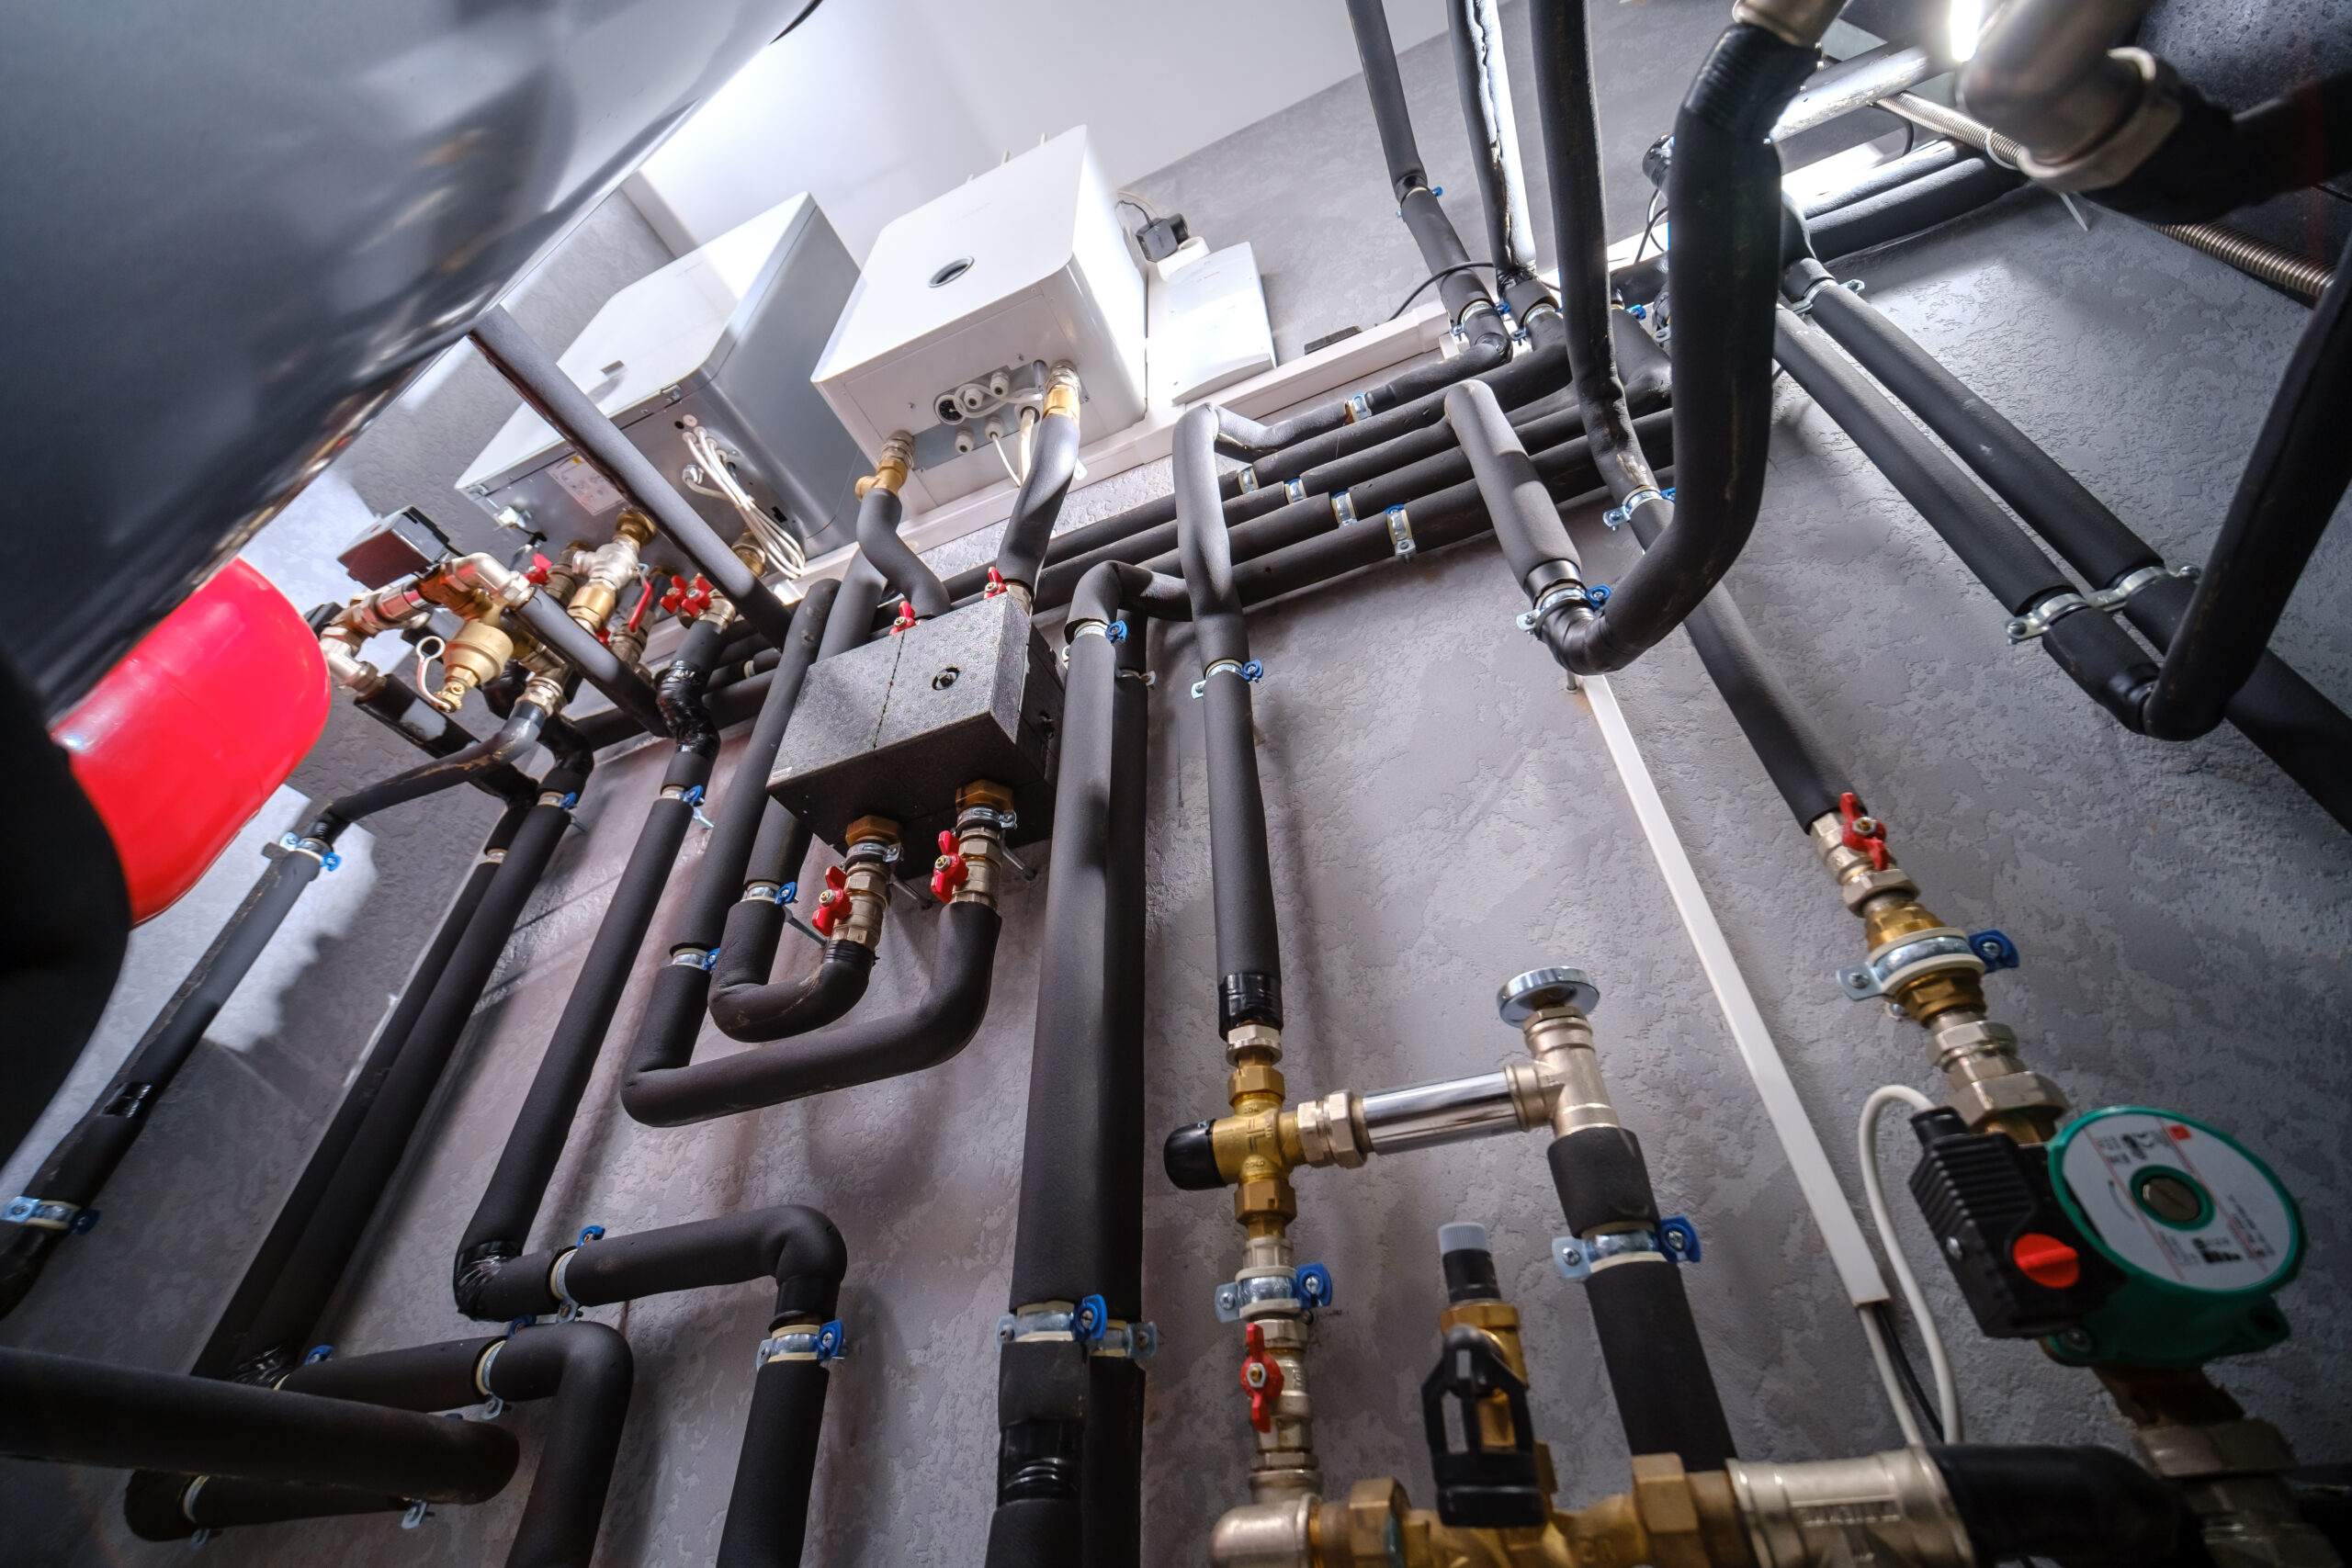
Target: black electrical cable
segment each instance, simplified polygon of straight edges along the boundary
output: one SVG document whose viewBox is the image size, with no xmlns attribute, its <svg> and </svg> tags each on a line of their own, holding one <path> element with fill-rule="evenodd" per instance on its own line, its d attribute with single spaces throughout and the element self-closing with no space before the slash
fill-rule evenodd
<svg viewBox="0 0 2352 1568">
<path fill-rule="evenodd" d="M 1468 262 L 1452 265 L 1432 273 L 1413 289 L 1385 321 L 1393 321 L 1399 318 L 1423 292 L 1444 278 L 1459 273 L 1490 269 L 1490 264 L 1480 262 Z"/>
<path fill-rule="evenodd" d="M 1939 1444 L 1946 1439 L 1939 1408 L 1924 1385 L 1900 1338 L 1891 1306 L 1885 1302 L 1871 1303 L 1871 1311 L 1876 1314 L 1884 1338 L 1902 1382 L 1919 1416 Z"/>
</svg>

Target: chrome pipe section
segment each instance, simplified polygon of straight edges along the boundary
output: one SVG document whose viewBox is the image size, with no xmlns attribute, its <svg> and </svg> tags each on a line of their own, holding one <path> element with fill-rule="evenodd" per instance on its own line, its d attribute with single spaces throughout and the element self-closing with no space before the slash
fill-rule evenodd
<svg viewBox="0 0 2352 1568">
<path fill-rule="evenodd" d="M 1362 1118 L 1371 1153 L 1392 1154 L 1524 1130 L 1511 1075 L 1501 1071 L 1418 1085 L 1365 1095 L 1362 1100 Z"/>
<path fill-rule="evenodd" d="M 1957 95 L 1967 111 L 2023 147 L 2018 167 L 2040 183 L 2057 190 L 2095 189 L 2119 183 L 2142 164 L 2182 120 L 2177 78 L 2165 63 L 2137 48 L 2113 48 L 2147 8 L 2151 0 L 2010 0 L 1983 34 L 1975 55 L 1961 73 Z"/>
<path fill-rule="evenodd" d="M 1770 139 L 1779 142 L 1904 92 L 1939 72 L 1941 64 L 1925 47 L 1888 44 L 1823 69 L 1808 81 L 1788 105 L 1773 126 Z"/>
</svg>

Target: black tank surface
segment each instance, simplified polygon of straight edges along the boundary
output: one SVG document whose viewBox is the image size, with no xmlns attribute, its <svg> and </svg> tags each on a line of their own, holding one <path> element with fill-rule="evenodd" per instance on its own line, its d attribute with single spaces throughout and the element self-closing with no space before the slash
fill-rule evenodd
<svg viewBox="0 0 2352 1568">
<path fill-rule="evenodd" d="M 334 457 L 390 400 L 781 28 L 797 0 L 384 0 L 354 8 L 259 0 L 196 7 L 138 0 L 118 6 L 11 6 L 0 24 L 0 333 L 8 371 L 0 380 L 0 533 L 12 566 L 0 579 L 0 651 L 53 716 L 77 695 Z"/>
</svg>

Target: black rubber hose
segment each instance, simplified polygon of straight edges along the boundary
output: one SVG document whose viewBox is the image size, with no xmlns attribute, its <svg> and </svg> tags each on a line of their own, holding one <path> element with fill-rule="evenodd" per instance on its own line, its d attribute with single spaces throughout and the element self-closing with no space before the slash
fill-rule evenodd
<svg viewBox="0 0 2352 1568">
<path fill-rule="evenodd" d="M 1915 413 L 2027 523 L 2096 586 L 2111 587 L 2132 571 L 2160 564 L 2161 557 L 2051 457 L 1866 301 L 1839 288 L 1815 288 L 1811 318 Z M 2352 718 L 2277 657 L 2267 651 L 2226 707 L 2227 717 L 2341 823 L 2352 829 Z M 2126 601 L 2122 613 L 2154 645 L 2168 647 L 2187 612 L 2194 590 L 2186 581 L 2168 579 L 2145 585 Z M 1815 264 L 1800 264 L 1783 286 L 1800 294 L 1828 276 Z"/>
<path fill-rule="evenodd" d="M 1633 1453 L 1677 1453 L 1687 1470 L 1719 1470 L 1736 1454 L 1677 1266 L 1654 1252 L 1593 1270 L 1583 1286 L 1629 1449 Z M 1603 1231 L 1657 1227 L 1658 1213 L 1638 1142 L 1622 1127 L 1591 1126 L 1554 1140 L 1547 1153 L 1555 1184 L 1569 1229 L 1587 1240 Z"/>
<path fill-rule="evenodd" d="M 1980 1562 L 2007 1562 L 2044 1556 L 2075 1568 L 2116 1568 L 2168 1562 L 2184 1540 L 2193 1540 L 2198 1527 L 2167 1483 L 2122 1454 L 2099 1447 L 2043 1445 L 1959 1445 L 1931 1447 L 1927 1453 L 1940 1472 Z"/>
<path fill-rule="evenodd" d="M 725 634 L 711 619 L 695 620 L 659 678 L 656 699 L 668 738 L 682 750 L 700 755 L 707 761 L 716 754 L 718 731 L 703 700 L 718 661 L 718 649 Z M 691 781 L 696 786 L 707 781 L 707 766 L 700 778 Z"/>
<path fill-rule="evenodd" d="M 788 634 L 791 613 L 726 545 L 652 463 L 571 380 L 556 361 L 500 306 L 492 305 L 476 322 L 469 335 L 487 361 L 574 449 L 636 503 L 772 644 L 782 647 Z"/>
<path fill-rule="evenodd" d="M 764 786 L 808 669 L 847 614 L 871 615 L 879 576 L 861 578 L 862 558 L 852 568 L 849 580 L 864 602 L 855 604 L 842 585 L 827 579 L 812 586 L 799 606 L 793 634 L 783 645 L 783 658 L 769 681 L 756 721 L 720 799 L 685 899 L 669 930 L 665 961 L 655 976 L 631 1050 L 631 1060 L 689 1058 L 704 1019 L 711 976 L 705 964 L 740 895 L 744 869 L 771 802 Z"/>
<path fill-rule="evenodd" d="M 1042 416 L 1033 433 L 1029 471 L 1022 483 L 1001 541 L 995 566 L 1004 582 L 1035 586 L 1044 562 L 1046 547 L 1076 471 L 1080 439 L 1080 422 L 1074 413 Z"/>
<path fill-rule="evenodd" d="M 2178 635 L 2170 642 L 2160 673 L 2140 705 L 2147 734 L 2180 740 L 2202 735 L 2221 723 L 2228 700 L 2250 677 L 2352 477 L 2352 241 L 2348 243 L 2294 351 L 2208 558 Z"/>
<path fill-rule="evenodd" d="M 1226 1035 L 1245 1023 L 1282 1024 L 1281 964 L 1262 795 L 1257 768 L 1247 630 L 1217 496 L 1214 448 L 1223 410 L 1204 403 L 1188 411 L 1178 425 L 1172 457 L 1184 578 L 1193 606 L 1196 649 L 1203 671 L 1218 974 L 1219 1034 Z"/>
<path fill-rule="evenodd" d="M 1985 492 L 1799 317 L 1783 310 L 1780 320 L 1779 357 L 1791 376 L 1855 443 L 2014 617 L 2072 591 L 2070 581 Z M 2134 730 L 2142 727 L 2139 700 L 2156 667 L 2123 628 L 2096 610 L 2078 609 L 2051 623 L 2040 641 L 2054 661 L 2109 713 Z"/>
<path fill-rule="evenodd" d="M 511 1477 L 520 1457 L 513 1436 L 486 1423 L 457 1422 L 369 1405 L 8 1348 L 0 1349 L 0 1453 L 61 1462 L 366 1488 L 435 1501 L 475 1504 L 496 1495 Z"/>
<path fill-rule="evenodd" d="M 531 635 L 560 656 L 648 734 L 665 735 L 668 728 L 653 690 L 593 633 L 581 626 L 552 596 L 537 592 L 515 612 Z"/>
<path fill-rule="evenodd" d="M 1486 288 L 1467 268 L 1471 259 L 1430 188 L 1416 141 L 1383 0 L 1347 0 L 1350 19 L 1389 178 L 1392 196 L 1453 321 L 1459 322 L 1480 302 L 1492 303 Z"/>
<path fill-rule="evenodd" d="M 914 1007 L 885 1017 L 860 1017 L 785 1043 L 697 1063 L 693 1061 L 694 1031 L 662 1040 L 650 1030 L 641 1033 L 620 1091 L 624 1109 L 636 1121 L 656 1126 L 684 1125 L 924 1069 L 950 1059 L 965 1047 L 985 1016 L 1001 918 L 985 904 L 963 901 L 944 911 L 928 988 Z"/>
<path fill-rule="evenodd" d="M 351 1080 L 334 1113 L 192 1369 L 198 1377 L 229 1376 L 236 1348 L 302 1234 L 426 1003 L 481 907 L 532 806 L 511 805 L 492 829 L 439 926 Z"/>
<path fill-rule="evenodd" d="M 711 755 L 682 745 L 677 750 L 625 867 L 481 1199 L 459 1242 L 454 1269 L 455 1288 L 462 1307 L 469 1271 L 480 1262 L 521 1254 L 554 1173 L 617 1008 L 695 812 L 688 796 L 707 782 Z"/>
<path fill-rule="evenodd" d="M 331 801 L 306 831 L 305 836 L 331 845 L 347 826 L 377 812 L 461 784 L 506 765 L 538 741 L 550 716 L 536 704 L 517 703 L 497 735 L 462 750 Z"/>
<path fill-rule="evenodd" d="M 520 916 L 571 820 L 570 808 L 582 778 L 560 767 L 548 773 L 538 804 L 532 807 L 392 1065 L 237 1349 L 233 1361 L 241 1376 L 259 1376 L 296 1361 L 348 1264 L 408 1145 Z"/>
<path fill-rule="evenodd" d="M 953 604 L 941 581 L 898 533 L 903 518 L 903 505 L 895 491 L 878 483 L 868 489 L 860 502 L 855 534 L 862 558 L 872 563 L 893 588 L 905 596 L 920 619 L 945 614 Z"/>
<path fill-rule="evenodd" d="M 1633 417 L 1615 364 L 1601 174 L 1601 151 L 1594 91 L 1589 22 L 1584 0 L 1535 0 L 1531 16 L 1536 76 L 1561 280 L 1559 299 L 1576 393 L 1604 483 L 1619 502 L 1657 487 L 1632 428 Z M 1663 500 L 1645 504 L 1666 509 Z M 1702 273 L 1701 288 L 1712 281 Z"/>
<path fill-rule="evenodd" d="M 715 1562 L 717 1568 L 794 1568 L 801 1560 L 830 1373 L 819 1360 L 764 1359 L 756 1373 L 734 1483 Z"/>
<path fill-rule="evenodd" d="M 2352 166 L 2352 73 L 2337 72 L 2240 114 L 2211 103 L 2188 83 L 2177 83 L 2181 118 L 2165 139 L 2120 183 L 2083 193 L 2091 199 L 2150 224 L 2197 224 L 2266 200 L 2278 193 L 2320 184 Z"/>
<path fill-rule="evenodd" d="M 629 1235 L 599 1238 L 582 1246 L 548 1248 L 503 1262 L 482 1274 L 477 1296 L 465 1309 L 477 1319 L 494 1322 L 556 1312 L 562 1303 L 552 1287 L 551 1273 L 562 1260 L 564 1288 L 573 1301 L 588 1307 L 773 1277 L 779 1292 L 773 1320 L 825 1321 L 837 1313 L 839 1287 L 848 1267 L 845 1243 L 826 1215 L 804 1205 L 783 1205 Z"/>
<path fill-rule="evenodd" d="M 1514 189 L 1517 159 L 1504 42 L 1499 28 L 1499 6 L 1493 0 L 1458 0 L 1448 6 L 1448 31 L 1455 67 L 1457 95 L 1464 116 L 1498 288 L 1507 289 L 1532 275 L 1536 262 L 1535 238 L 1527 224 L 1528 211 L 1524 189 Z"/>
<path fill-rule="evenodd" d="M 1602 615 L 1566 624 L 1551 647 L 1564 666 L 1578 675 L 1621 669 L 1665 637 L 1703 600 L 1746 544 L 1758 510 L 1770 433 L 1772 318 L 1781 255 L 1780 161 L 1768 138 L 1773 120 L 1812 67 L 1815 51 L 1789 44 L 1760 28 L 1736 22 L 1727 28 L 1698 74 L 1678 115 L 1668 194 L 1674 218 L 1677 291 L 1674 420 L 1679 486 L 1673 522 L 1616 587 Z"/>
<path fill-rule="evenodd" d="M 1847 204 L 1806 221 L 1816 254 L 1834 260 L 1923 232 L 1983 208 L 2026 183 L 2025 175 L 1973 153 L 1900 186 Z M 1686 321 L 1679 314 L 1676 321 L 1678 343 Z"/>
<path fill-rule="evenodd" d="M 91 1106 L 52 1150 L 24 1190 L 28 1197 L 87 1210 L 144 1129 L 155 1106 L 202 1039 L 205 1032 L 322 868 L 325 845 L 305 840 L 301 848 L 273 851 L 263 874 Z M 0 1251 L 0 1316 L 22 1301 L 66 1232 L 63 1219 L 53 1224 L 18 1224 Z"/>
</svg>

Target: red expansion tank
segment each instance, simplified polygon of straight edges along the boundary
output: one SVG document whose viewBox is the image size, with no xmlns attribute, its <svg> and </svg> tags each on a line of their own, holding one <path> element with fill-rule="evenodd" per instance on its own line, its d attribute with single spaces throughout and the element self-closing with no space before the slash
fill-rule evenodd
<svg viewBox="0 0 2352 1568">
<path fill-rule="evenodd" d="M 52 728 L 54 738 L 71 752 L 74 773 L 112 833 L 128 887 L 135 923 L 151 919 L 184 895 L 305 756 L 323 728 L 331 696 L 322 657 L 300 613 L 258 571 L 240 558 L 230 563 L 157 626 Z"/>
</svg>

